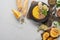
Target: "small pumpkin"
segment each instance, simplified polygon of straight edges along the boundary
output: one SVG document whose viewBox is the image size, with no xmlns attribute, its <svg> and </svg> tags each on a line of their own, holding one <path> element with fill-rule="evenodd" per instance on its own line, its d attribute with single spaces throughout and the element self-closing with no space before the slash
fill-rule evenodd
<svg viewBox="0 0 60 40">
<path fill-rule="evenodd" d="M 46 40 L 57 40 L 55 39 L 51 37 L 50 37 Z"/>
<path fill-rule="evenodd" d="M 49 33 L 48 32 L 44 32 L 42 36 L 43 38 L 43 40 L 45 40 L 49 37 Z"/>
<path fill-rule="evenodd" d="M 52 28 L 50 32 L 51 37 L 55 37 L 54 38 L 59 36 L 59 32 L 57 28 Z"/>
</svg>

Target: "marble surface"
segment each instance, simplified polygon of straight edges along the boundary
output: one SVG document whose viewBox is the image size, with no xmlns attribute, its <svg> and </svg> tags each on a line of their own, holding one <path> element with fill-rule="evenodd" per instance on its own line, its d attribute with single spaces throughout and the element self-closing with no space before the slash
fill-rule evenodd
<svg viewBox="0 0 60 40">
<path fill-rule="evenodd" d="M 17 9 L 16 4 L 16 0 L 0 0 L 0 40 L 41 40 L 41 36 L 40 33 L 42 32 L 38 33 L 37 30 L 37 26 L 32 23 L 33 22 L 27 19 L 28 18 L 25 19 L 26 23 L 22 24 L 19 23 L 14 16 L 11 10 L 12 9 Z M 35 0 L 38 1 L 42 1 L 46 3 L 47 5 L 47 0 Z M 31 0 L 29 0 L 29 7 L 31 3 Z"/>
</svg>

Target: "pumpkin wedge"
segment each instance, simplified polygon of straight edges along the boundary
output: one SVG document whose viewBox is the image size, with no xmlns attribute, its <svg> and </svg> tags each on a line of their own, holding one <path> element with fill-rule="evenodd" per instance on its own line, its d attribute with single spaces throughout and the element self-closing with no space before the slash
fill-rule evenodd
<svg viewBox="0 0 60 40">
<path fill-rule="evenodd" d="M 18 11 L 14 9 L 12 9 L 12 11 L 15 17 L 18 19 L 21 17 L 21 13 Z"/>
</svg>

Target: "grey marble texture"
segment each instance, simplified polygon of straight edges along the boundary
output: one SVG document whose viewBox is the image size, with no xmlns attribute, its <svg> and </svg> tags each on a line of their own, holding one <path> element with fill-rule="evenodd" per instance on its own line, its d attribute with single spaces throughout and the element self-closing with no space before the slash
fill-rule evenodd
<svg viewBox="0 0 60 40">
<path fill-rule="evenodd" d="M 11 10 L 12 9 L 17 9 L 16 4 L 16 0 L 0 0 L 0 40 L 41 40 L 41 35 L 40 34 L 41 32 L 38 33 L 37 30 L 37 26 L 32 23 L 32 21 L 31 21 L 26 18 L 25 21 L 27 23 L 21 24 L 15 19 L 15 18 Z M 42 1 L 46 3 L 47 5 L 47 0 L 35 0 L 38 1 Z M 29 0 L 29 7 L 31 3 L 31 0 Z"/>
</svg>

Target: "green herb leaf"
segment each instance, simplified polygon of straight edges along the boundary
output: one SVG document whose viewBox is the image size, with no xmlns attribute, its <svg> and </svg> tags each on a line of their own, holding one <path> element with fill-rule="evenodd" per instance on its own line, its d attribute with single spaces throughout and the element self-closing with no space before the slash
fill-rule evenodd
<svg viewBox="0 0 60 40">
<path fill-rule="evenodd" d="M 47 10 L 42 10 L 42 12 L 46 17 L 47 13 Z"/>
<path fill-rule="evenodd" d="M 57 3 L 57 7 L 60 7 L 60 0 L 58 0 Z"/>
</svg>

